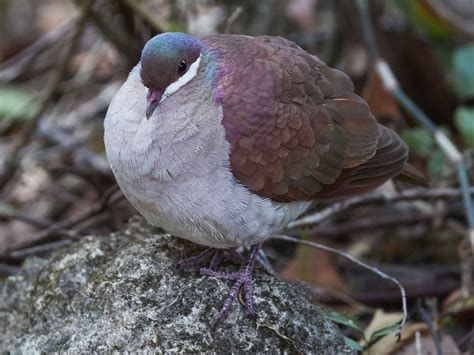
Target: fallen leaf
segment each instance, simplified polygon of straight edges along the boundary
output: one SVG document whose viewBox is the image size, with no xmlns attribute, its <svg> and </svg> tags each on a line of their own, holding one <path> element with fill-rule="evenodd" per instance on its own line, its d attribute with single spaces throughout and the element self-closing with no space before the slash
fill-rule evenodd
<svg viewBox="0 0 474 355">
<path fill-rule="evenodd" d="M 280 277 L 284 280 L 291 282 L 298 282 L 303 281 L 311 285 L 339 291 L 346 291 L 346 286 L 341 278 L 334 262 L 334 257 L 326 252 L 319 250 L 307 248 L 306 246 L 300 245 L 297 250 L 297 256 L 290 261 L 280 273 Z"/>
<path fill-rule="evenodd" d="M 362 96 L 367 102 L 371 110 L 378 122 L 395 130 L 398 127 L 400 119 L 400 114 L 397 103 L 390 93 L 385 89 L 381 80 L 376 71 L 373 68 L 370 73 L 366 84 L 363 90 Z"/>
<path fill-rule="evenodd" d="M 421 349 L 421 354 L 437 354 L 434 342 L 430 335 L 426 335 L 421 337 L 418 345 L 415 340 L 394 354 L 399 355 L 419 355 L 417 348 L 418 347 Z M 441 349 L 443 354 L 456 355 L 460 355 L 461 353 L 455 342 L 451 336 L 443 336 L 440 341 Z"/>
<path fill-rule="evenodd" d="M 401 334 L 401 338 L 399 342 L 397 341 L 395 324 L 400 322 L 403 316 L 403 314 L 399 312 L 387 313 L 379 309 L 375 313 L 370 323 L 364 332 L 364 338 L 369 339 L 374 338 L 381 330 L 386 328 L 394 331 L 388 334 L 387 334 L 368 348 L 364 353 L 368 355 L 388 354 L 392 354 L 399 349 L 410 342 L 414 337 L 416 332 L 419 331 L 423 333 L 427 333 L 427 326 L 423 323 L 407 323 L 403 328 Z"/>
</svg>

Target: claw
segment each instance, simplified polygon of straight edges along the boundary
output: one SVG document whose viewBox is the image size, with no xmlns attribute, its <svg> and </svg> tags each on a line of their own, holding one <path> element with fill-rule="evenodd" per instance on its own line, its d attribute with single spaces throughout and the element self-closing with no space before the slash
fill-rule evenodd
<svg viewBox="0 0 474 355">
<path fill-rule="evenodd" d="M 229 272 L 217 271 L 216 268 L 223 255 L 224 250 L 210 248 L 193 257 L 183 260 L 178 263 L 178 267 L 182 269 L 196 266 L 210 260 L 209 267 L 204 267 L 200 269 L 200 274 L 226 280 L 231 280 L 235 281 L 228 294 L 221 309 L 216 316 L 212 324 L 212 328 L 215 328 L 218 324 L 226 319 L 231 309 L 233 303 L 241 291 L 247 312 L 253 319 L 257 316 L 254 308 L 253 301 L 252 271 L 258 253 L 261 248 L 262 243 L 250 247 L 251 249 L 247 258 L 234 250 L 228 250 L 229 258 L 233 261 L 241 265 L 239 271 L 235 272 Z"/>
</svg>

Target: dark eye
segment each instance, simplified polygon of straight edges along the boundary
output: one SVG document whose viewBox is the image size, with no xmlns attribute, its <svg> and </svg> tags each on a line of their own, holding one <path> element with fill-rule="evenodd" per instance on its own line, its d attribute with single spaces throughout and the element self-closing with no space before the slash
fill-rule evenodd
<svg viewBox="0 0 474 355">
<path fill-rule="evenodd" d="M 181 75 L 185 73 L 187 68 L 187 64 L 185 60 L 183 59 L 180 63 L 178 67 L 178 74 L 180 74 Z"/>
</svg>

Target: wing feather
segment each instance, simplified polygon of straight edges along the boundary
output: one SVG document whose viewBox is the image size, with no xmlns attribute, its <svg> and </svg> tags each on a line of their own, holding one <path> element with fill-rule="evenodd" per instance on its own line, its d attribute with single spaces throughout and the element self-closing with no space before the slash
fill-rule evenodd
<svg viewBox="0 0 474 355">
<path fill-rule="evenodd" d="M 388 180 L 398 175 L 403 169 L 406 163 L 408 155 L 408 148 L 394 131 L 380 125 L 382 134 L 379 140 L 375 154 L 365 162 L 355 167 L 344 169 L 334 184 L 325 186 L 323 190 L 318 193 L 315 198 L 336 200 L 337 199 L 344 199 L 368 192 L 376 188 Z"/>
<path fill-rule="evenodd" d="M 277 37 L 252 37 L 236 35 L 216 35 L 207 37 L 203 40 L 211 55 L 216 56 L 218 64 L 217 96 L 223 108 L 223 124 L 231 147 L 230 160 L 232 172 L 239 181 L 260 196 L 283 202 L 306 200 L 329 196 L 342 196 L 373 188 L 399 171 L 399 164 L 403 165 L 407 150 L 398 137 L 377 123 L 364 100 L 354 94 L 352 81 L 342 72 L 332 69 L 316 57 L 307 53 L 291 41 Z"/>
</svg>

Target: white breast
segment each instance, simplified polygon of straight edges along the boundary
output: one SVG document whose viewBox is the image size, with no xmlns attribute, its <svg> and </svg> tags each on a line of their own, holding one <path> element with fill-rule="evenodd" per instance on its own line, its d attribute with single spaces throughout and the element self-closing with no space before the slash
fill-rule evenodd
<svg viewBox="0 0 474 355">
<path fill-rule="evenodd" d="M 204 245 L 221 248 L 255 244 L 282 230 L 288 223 L 306 210 L 312 202 L 276 203 L 254 194 L 236 180 L 229 168 L 229 146 L 222 123 L 222 107 L 213 103 L 210 88 L 202 87 L 203 78 L 197 77 L 161 103 L 148 121 L 145 117 L 146 89 L 140 82 L 138 65 L 110 104 L 105 121 L 105 139 L 106 153 L 117 181 L 130 202 L 151 223 L 160 226 L 172 234 Z M 196 82 L 201 84 L 198 89 Z"/>
</svg>

